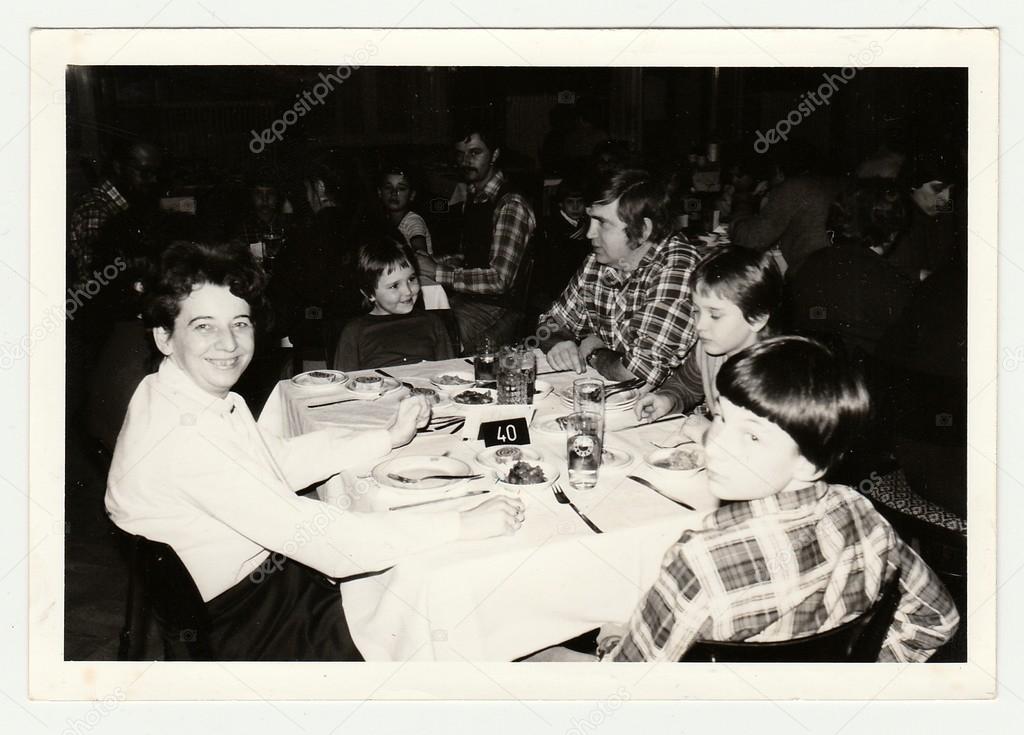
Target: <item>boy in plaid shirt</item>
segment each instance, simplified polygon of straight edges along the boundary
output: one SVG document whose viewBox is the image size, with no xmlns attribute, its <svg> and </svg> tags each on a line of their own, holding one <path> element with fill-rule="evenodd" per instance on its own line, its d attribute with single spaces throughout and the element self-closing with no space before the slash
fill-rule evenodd
<svg viewBox="0 0 1024 735">
<path fill-rule="evenodd" d="M 686 531 L 666 552 L 660 574 L 632 616 L 621 639 L 609 635 L 601 641 L 602 658 L 618 661 L 678 661 L 696 640 L 751 641 L 784 641 L 827 631 L 861 615 L 880 597 L 884 583 L 899 571 L 901 599 L 877 660 L 883 662 L 925 661 L 955 632 L 960 619 L 950 596 L 934 573 L 897 535 L 867 499 L 849 487 L 827 484 L 820 479 L 863 427 L 870 406 L 866 388 L 828 349 L 814 341 L 798 337 L 779 337 L 749 347 L 728 360 L 716 377 L 720 396 L 713 422 L 704 438 L 709 489 L 726 503 L 705 518 L 699 530 Z M 579 660 L 580 655 L 557 648 L 539 655 L 539 660 Z"/>
</svg>

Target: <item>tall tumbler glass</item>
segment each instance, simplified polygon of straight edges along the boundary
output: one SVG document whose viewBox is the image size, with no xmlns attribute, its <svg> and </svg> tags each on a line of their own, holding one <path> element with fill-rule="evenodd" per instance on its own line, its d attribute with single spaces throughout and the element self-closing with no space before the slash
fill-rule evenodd
<svg viewBox="0 0 1024 735">
<path fill-rule="evenodd" d="M 533 350 L 519 347 L 510 347 L 502 350 L 498 357 L 497 378 L 497 403 L 502 404 L 531 404 L 535 389 L 536 375 L 536 356 Z"/>
<path fill-rule="evenodd" d="M 582 413 L 577 412 L 569 415 L 566 420 L 567 434 L 567 459 L 569 484 L 575 489 L 584 490 L 594 487 L 597 482 L 602 453 L 603 418 L 597 414 L 588 412 Z"/>
<path fill-rule="evenodd" d="M 601 418 L 599 435 L 603 448 L 605 417 L 605 385 L 603 380 L 592 378 L 580 378 L 573 381 L 573 409 L 577 414 L 582 412 L 596 414 Z M 601 462 L 600 455 L 597 461 Z"/>
<path fill-rule="evenodd" d="M 479 382 L 492 382 L 496 380 L 496 373 L 495 368 L 497 360 L 497 343 L 493 337 L 488 335 L 481 338 L 476 346 L 476 353 L 474 357 L 474 379 Z"/>
</svg>

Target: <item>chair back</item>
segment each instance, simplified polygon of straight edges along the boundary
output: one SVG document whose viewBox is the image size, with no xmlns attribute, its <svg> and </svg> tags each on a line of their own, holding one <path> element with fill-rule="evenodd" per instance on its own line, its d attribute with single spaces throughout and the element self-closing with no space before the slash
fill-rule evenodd
<svg viewBox="0 0 1024 735">
<path fill-rule="evenodd" d="M 898 572 L 883 586 L 881 595 L 871 608 L 857 618 L 830 630 L 794 640 L 773 642 L 697 641 L 681 660 L 691 662 L 786 662 L 809 663 L 848 662 L 868 663 L 876 661 L 894 617 L 900 599 L 899 576 Z"/>
<path fill-rule="evenodd" d="M 146 588 L 145 593 L 149 600 L 163 640 L 166 660 L 211 661 L 214 657 L 210 642 L 210 622 L 207 607 L 194 581 L 176 552 L 169 545 L 136 536 L 136 561 Z"/>
</svg>

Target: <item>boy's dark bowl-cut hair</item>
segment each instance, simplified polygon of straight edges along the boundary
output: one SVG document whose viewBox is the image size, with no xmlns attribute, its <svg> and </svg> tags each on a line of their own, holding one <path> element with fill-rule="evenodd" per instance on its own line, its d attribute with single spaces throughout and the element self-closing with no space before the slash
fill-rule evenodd
<svg viewBox="0 0 1024 735">
<path fill-rule="evenodd" d="M 862 378 L 833 352 L 819 342 L 803 337 L 785 336 L 768 339 L 741 351 L 727 361 L 719 371 L 716 382 L 720 394 L 732 403 L 776 424 L 794 440 L 803 456 L 824 473 L 833 467 L 864 429 L 871 409 L 870 395 Z"/>
<path fill-rule="evenodd" d="M 161 327 L 172 332 L 183 301 L 197 288 L 205 284 L 228 287 L 231 293 L 249 304 L 254 320 L 258 320 L 266 311 L 264 292 L 267 280 L 264 271 L 256 261 L 248 246 L 238 241 L 224 243 L 188 241 L 175 241 L 162 254 L 158 275 L 151 289 L 147 289 L 144 319 L 147 328 Z"/>
<path fill-rule="evenodd" d="M 359 248 L 355 260 L 357 286 L 367 298 L 372 296 L 382 275 L 397 268 L 408 265 L 418 274 L 418 262 L 411 248 L 397 235 L 386 234 L 377 236 L 362 243 Z"/>
<path fill-rule="evenodd" d="M 649 240 L 656 243 L 665 239 L 671 232 L 672 226 L 668 203 L 668 189 L 667 182 L 656 178 L 647 171 L 639 169 L 626 169 L 608 174 L 588 197 L 593 205 L 609 204 L 618 199 L 618 215 L 625 225 L 626 233 L 631 242 L 637 243 L 643 238 L 644 219 L 649 218 L 652 223 L 652 231 Z"/>
<path fill-rule="evenodd" d="M 768 317 L 769 335 L 773 326 L 773 317 L 777 316 L 781 308 L 784 296 L 783 277 L 772 255 L 729 244 L 714 249 L 697 264 L 691 277 L 694 292 L 714 294 L 737 305 L 748 322 L 764 316 Z"/>
</svg>

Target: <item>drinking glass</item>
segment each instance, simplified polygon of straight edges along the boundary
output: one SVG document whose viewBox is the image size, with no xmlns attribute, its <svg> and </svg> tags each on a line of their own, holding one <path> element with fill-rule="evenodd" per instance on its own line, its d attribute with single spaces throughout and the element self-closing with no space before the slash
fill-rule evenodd
<svg viewBox="0 0 1024 735">
<path fill-rule="evenodd" d="M 497 344 L 493 337 L 489 336 L 484 336 L 477 344 L 476 352 L 474 358 L 474 377 L 476 381 L 485 382 L 492 382 L 496 380 L 496 375 L 495 366 L 497 358 Z"/>
<path fill-rule="evenodd" d="M 596 413 L 603 416 L 605 412 L 605 390 L 604 383 L 601 379 L 589 378 L 580 378 L 573 381 L 573 412 L 587 412 Z"/>
<path fill-rule="evenodd" d="M 578 490 L 590 489 L 596 485 L 602 453 L 603 417 L 595 413 L 585 412 L 575 412 L 566 418 L 567 434 L 567 453 L 568 479 L 571 486 Z"/>
<path fill-rule="evenodd" d="M 516 346 L 503 349 L 498 356 L 497 379 L 497 403 L 502 404 L 532 404 L 536 378 L 536 356 L 533 350 Z"/>
</svg>

